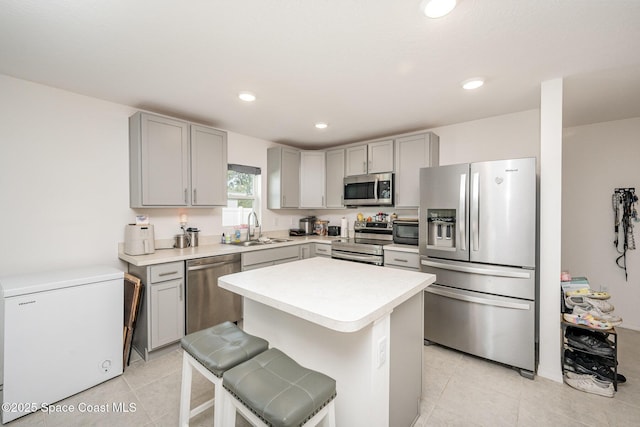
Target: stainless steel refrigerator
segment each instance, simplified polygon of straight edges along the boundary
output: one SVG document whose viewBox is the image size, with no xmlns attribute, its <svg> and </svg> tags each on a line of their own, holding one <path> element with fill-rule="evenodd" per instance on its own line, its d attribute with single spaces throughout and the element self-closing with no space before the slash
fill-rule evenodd
<svg viewBox="0 0 640 427">
<path fill-rule="evenodd" d="M 436 282 L 426 289 L 424 322 L 425 340 L 518 368 L 523 376 L 532 378 L 536 369 L 536 166 L 535 157 L 424 168 L 420 170 L 420 201 L 419 247 L 422 271 L 436 275 Z"/>
</svg>

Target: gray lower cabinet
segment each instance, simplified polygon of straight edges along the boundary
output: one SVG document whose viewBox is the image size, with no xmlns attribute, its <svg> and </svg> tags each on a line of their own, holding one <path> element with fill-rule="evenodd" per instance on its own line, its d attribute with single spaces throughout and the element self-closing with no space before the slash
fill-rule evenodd
<svg viewBox="0 0 640 427">
<path fill-rule="evenodd" d="M 315 244 L 314 242 L 314 256 L 329 257 L 331 257 L 331 244 L 330 242 L 326 243 L 320 243 L 316 242 Z"/>
<path fill-rule="evenodd" d="M 139 278 L 144 285 L 144 294 L 133 337 L 133 348 L 147 360 L 152 356 L 153 352 L 171 344 L 178 342 L 184 335 L 185 327 L 185 298 L 184 261 L 173 262 L 143 267 L 129 265 L 129 272 Z"/>
<path fill-rule="evenodd" d="M 275 248 L 265 249 L 242 253 L 242 271 L 246 271 L 298 260 L 301 259 L 301 247 L 298 245 Z"/>
<path fill-rule="evenodd" d="M 389 267 L 402 269 L 414 271 L 421 271 L 420 264 L 420 257 L 418 253 L 415 253 L 403 251 L 399 251 L 388 249 L 384 249 L 384 266 Z"/>
<path fill-rule="evenodd" d="M 309 243 L 299 245 L 299 249 L 300 259 L 306 259 L 310 258 L 314 256 L 313 248 L 313 244 Z"/>
</svg>

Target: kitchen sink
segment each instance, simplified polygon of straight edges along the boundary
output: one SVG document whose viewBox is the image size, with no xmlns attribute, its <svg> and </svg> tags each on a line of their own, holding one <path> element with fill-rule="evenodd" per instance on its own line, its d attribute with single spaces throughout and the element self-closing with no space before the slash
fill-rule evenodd
<svg viewBox="0 0 640 427">
<path fill-rule="evenodd" d="M 292 241 L 292 239 L 274 238 L 260 238 L 262 239 L 255 240 L 232 242 L 233 245 L 246 247 L 266 245 L 277 243 L 282 243 Z"/>
</svg>

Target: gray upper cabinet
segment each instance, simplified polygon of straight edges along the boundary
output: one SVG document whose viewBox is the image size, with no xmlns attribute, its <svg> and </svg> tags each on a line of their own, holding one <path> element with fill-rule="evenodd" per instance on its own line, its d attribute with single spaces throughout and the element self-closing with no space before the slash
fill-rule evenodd
<svg viewBox="0 0 640 427">
<path fill-rule="evenodd" d="M 301 151 L 300 170 L 300 208 L 320 208 L 325 207 L 325 164 L 326 160 L 324 151 Z"/>
<path fill-rule="evenodd" d="M 326 180 L 325 203 L 326 208 L 343 208 L 343 193 L 345 170 L 345 149 L 335 149 L 326 151 Z"/>
<path fill-rule="evenodd" d="M 130 133 L 130 207 L 135 208 L 171 207 L 178 206 L 207 207 L 211 206 L 226 205 L 227 141 L 227 136 L 225 132 L 179 120 L 146 113 L 139 112 L 130 117 L 129 123 Z"/>
<path fill-rule="evenodd" d="M 360 175 L 370 173 L 376 173 L 393 172 L 394 168 L 394 139 L 372 142 L 367 144 L 349 147 L 346 148 L 346 176 Z"/>
<path fill-rule="evenodd" d="M 289 147 L 272 147 L 267 150 L 267 169 L 268 173 L 267 182 L 267 206 L 269 209 L 292 208 L 298 208 L 300 203 L 299 195 L 300 191 L 300 151 Z"/>
<path fill-rule="evenodd" d="M 227 202 L 227 136 L 226 132 L 198 125 L 191 125 L 191 196 L 192 206 L 226 206 Z"/>
<path fill-rule="evenodd" d="M 365 174 L 367 173 L 367 145 L 360 145 L 346 148 L 346 176 L 349 176 Z"/>
<path fill-rule="evenodd" d="M 431 132 L 420 134 L 395 139 L 395 149 L 396 169 L 395 180 L 395 207 L 401 207 L 414 208 L 419 207 L 420 201 L 420 193 L 419 189 L 420 175 L 419 169 L 423 167 L 437 166 L 439 163 L 439 137 Z"/>
</svg>

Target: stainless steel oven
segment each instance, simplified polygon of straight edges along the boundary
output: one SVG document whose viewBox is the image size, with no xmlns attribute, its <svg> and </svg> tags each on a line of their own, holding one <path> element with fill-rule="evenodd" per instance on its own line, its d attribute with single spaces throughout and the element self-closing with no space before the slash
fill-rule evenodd
<svg viewBox="0 0 640 427">
<path fill-rule="evenodd" d="M 372 264 L 382 266 L 384 263 L 384 255 L 383 251 L 384 245 L 393 243 L 392 224 L 388 222 L 373 222 L 356 221 L 354 227 L 354 239 L 342 239 L 332 242 L 332 258 Z"/>
<path fill-rule="evenodd" d="M 413 245 L 418 246 L 419 240 L 419 222 L 417 218 L 415 219 L 398 219 L 393 222 L 393 242 L 398 244 L 402 244 Z"/>
<path fill-rule="evenodd" d="M 390 173 L 384 173 L 380 174 L 374 174 L 353 176 L 345 177 L 343 182 L 344 186 L 343 201 L 345 206 L 393 206 L 394 182 L 394 174 Z"/>
</svg>

